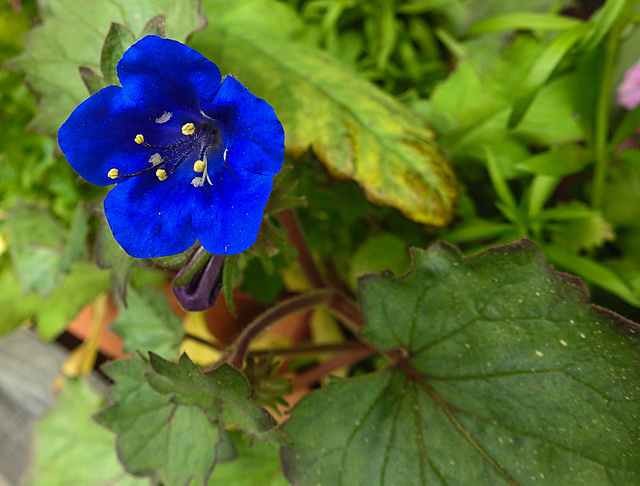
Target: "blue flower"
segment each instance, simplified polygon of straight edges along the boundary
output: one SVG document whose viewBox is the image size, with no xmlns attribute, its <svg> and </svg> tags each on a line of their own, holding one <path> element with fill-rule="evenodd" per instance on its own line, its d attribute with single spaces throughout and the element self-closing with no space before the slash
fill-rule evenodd
<svg viewBox="0 0 640 486">
<path fill-rule="evenodd" d="M 254 96 L 231 75 L 222 80 L 218 66 L 180 42 L 147 35 L 128 49 L 117 65 L 117 73 L 122 86 L 109 86 L 93 95 L 76 108 L 57 133 L 60 147 L 77 173 L 92 184 L 105 186 L 116 184 L 107 196 L 104 205 L 105 214 L 115 238 L 129 255 L 141 258 L 165 256 L 181 253 L 198 241 L 211 254 L 234 254 L 244 251 L 255 242 L 273 183 L 273 176 L 279 172 L 283 161 L 284 131 L 273 110 L 265 101 Z"/>
</svg>

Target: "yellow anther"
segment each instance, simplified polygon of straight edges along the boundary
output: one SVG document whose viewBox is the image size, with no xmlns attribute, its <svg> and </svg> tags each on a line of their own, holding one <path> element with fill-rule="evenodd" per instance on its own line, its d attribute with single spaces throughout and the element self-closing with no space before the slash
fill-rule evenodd
<svg viewBox="0 0 640 486">
<path fill-rule="evenodd" d="M 138 144 L 140 144 L 144 143 L 144 136 L 141 134 L 137 134 L 135 138 L 135 142 Z"/>
<path fill-rule="evenodd" d="M 158 169 L 156 172 L 156 174 L 157 178 L 161 181 L 163 181 L 167 179 L 167 174 L 165 170 L 163 169 Z"/>
<path fill-rule="evenodd" d="M 119 176 L 119 172 L 117 168 L 113 168 L 109 170 L 108 174 L 107 174 L 109 178 L 113 179 L 117 179 Z"/>
<path fill-rule="evenodd" d="M 182 133 L 185 135 L 192 135 L 195 131 L 195 125 L 192 123 L 187 123 L 182 126 Z"/>
<path fill-rule="evenodd" d="M 206 168 L 206 164 L 205 162 L 201 160 L 198 160 L 194 163 L 193 170 L 198 173 L 202 173 L 205 169 Z"/>
</svg>

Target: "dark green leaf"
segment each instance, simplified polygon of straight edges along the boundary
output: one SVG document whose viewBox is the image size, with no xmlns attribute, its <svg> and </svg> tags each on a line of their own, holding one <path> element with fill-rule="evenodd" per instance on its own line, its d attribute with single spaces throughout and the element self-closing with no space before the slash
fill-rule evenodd
<svg viewBox="0 0 640 486">
<path fill-rule="evenodd" d="M 151 365 L 135 360 L 117 361 L 107 366 L 106 371 L 116 382 L 113 392 L 114 404 L 98 414 L 96 419 L 117 434 L 117 446 L 120 458 L 128 471 L 134 474 L 151 476 L 169 486 L 182 486 L 192 480 L 201 485 L 205 485 L 217 460 L 230 460 L 232 448 L 223 442 L 229 440 L 224 428 L 233 426 L 263 440 L 277 440 L 281 435 L 275 431 L 275 421 L 267 412 L 249 401 L 249 386 L 242 373 L 227 365 L 223 365 L 208 373 L 201 373 L 184 354 L 177 363 L 167 361 L 150 353 Z"/>
<path fill-rule="evenodd" d="M 237 313 L 233 296 L 233 291 L 235 287 L 235 282 L 238 271 L 238 258 L 234 255 L 226 256 L 223 271 L 222 291 L 225 301 L 230 312 L 237 319 Z"/>
<path fill-rule="evenodd" d="M 440 243 L 427 250 L 414 250 L 414 268 L 401 280 L 389 275 L 361 279 L 362 309 L 368 324 L 362 332 L 379 349 L 398 350 L 398 366 L 356 379 L 332 382 L 327 388 L 304 397 L 294 408 L 284 428 L 295 444 L 281 451 L 286 475 L 296 485 L 327 484 L 381 484 L 535 485 L 637 484 L 640 480 L 640 449 L 636 446 L 640 430 L 640 326 L 588 303 L 588 294 L 579 279 L 551 271 L 540 248 L 524 240 L 464 259 L 453 247 Z"/>
<path fill-rule="evenodd" d="M 166 36 L 165 30 L 166 18 L 165 14 L 161 14 L 156 16 L 149 20 L 141 32 L 140 37 L 141 38 L 147 35 L 154 35 L 165 38 Z"/>
<path fill-rule="evenodd" d="M 229 5 L 224 2 L 210 2 L 204 6 L 210 23 L 206 30 L 192 38 L 194 46 L 227 71 L 237 73 L 238 79 L 273 106 L 287 132 L 287 148 L 291 156 L 299 157 L 310 148 L 335 176 L 356 179 L 374 203 L 396 207 L 411 219 L 435 226 L 443 226 L 451 221 L 456 207 L 458 192 L 455 177 L 446 159 L 435 143 L 433 133 L 420 117 L 370 83 L 340 64 L 337 60 L 307 44 L 289 40 L 273 33 L 281 29 L 284 20 L 273 12 L 291 13 L 276 1 L 254 0 Z M 252 23 L 247 25 L 248 16 Z"/>
<path fill-rule="evenodd" d="M 113 22 L 110 27 L 104 42 L 101 53 L 100 62 L 100 67 L 103 77 L 108 85 L 119 84 L 116 70 L 116 66 L 124 53 L 136 40 L 135 34 L 127 27 L 119 23 Z"/>
<path fill-rule="evenodd" d="M 80 76 L 86 87 L 90 95 L 97 92 L 108 85 L 102 76 L 98 74 L 91 68 L 85 66 L 81 66 L 78 68 Z"/>
<path fill-rule="evenodd" d="M 124 339 L 124 351 L 131 354 L 138 350 L 146 354 L 150 351 L 166 358 L 170 359 L 178 355 L 179 347 L 184 335 L 181 326 L 181 321 L 171 309 L 164 294 L 156 292 L 149 288 L 139 292 L 134 289 L 130 288 L 128 292 L 126 308 L 120 306 L 118 317 L 111 325 L 112 329 Z"/>
</svg>

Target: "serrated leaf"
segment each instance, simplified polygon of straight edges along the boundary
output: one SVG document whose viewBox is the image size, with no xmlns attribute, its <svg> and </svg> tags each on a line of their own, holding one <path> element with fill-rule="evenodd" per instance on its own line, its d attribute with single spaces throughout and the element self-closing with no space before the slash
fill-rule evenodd
<svg viewBox="0 0 640 486">
<path fill-rule="evenodd" d="M 283 17 L 291 16 L 291 12 L 275 1 L 255 0 L 248 2 L 209 2 L 204 6 L 210 23 L 206 30 L 191 39 L 195 47 L 221 66 L 223 71 L 232 72 L 257 95 L 267 100 L 274 108 L 286 130 L 288 154 L 299 157 L 310 148 L 335 176 L 357 180 L 371 201 L 378 204 L 396 207 L 411 219 L 434 226 L 444 226 L 451 221 L 457 205 L 458 189 L 454 173 L 435 142 L 433 132 L 418 115 L 325 53 L 305 43 L 297 42 L 274 33 L 280 31 L 284 21 L 272 12 L 282 12 Z M 251 25 L 247 25 L 247 17 L 252 18 Z"/>
<path fill-rule="evenodd" d="M 442 242 L 427 250 L 414 250 L 414 265 L 408 276 L 398 279 L 388 275 L 361 279 L 362 309 L 368 324 L 362 332 L 378 349 L 399 350 L 399 366 L 354 380 L 332 382 L 329 386 L 300 400 L 284 428 L 295 444 L 281 451 L 286 475 L 295 484 L 381 484 L 534 485 L 637 484 L 640 480 L 640 450 L 636 445 L 640 432 L 640 326 L 588 303 L 586 288 L 577 278 L 551 272 L 539 247 L 523 240 L 464 259 L 454 248 Z"/>
<path fill-rule="evenodd" d="M 150 351 L 169 359 L 177 356 L 184 334 L 182 330 L 180 320 L 171 309 L 164 294 L 156 292 L 149 288 L 139 292 L 131 287 L 128 292 L 127 307 L 121 306 L 116 320 L 111 324 L 111 328 L 124 339 L 123 351 L 131 354 L 138 350 L 145 353 Z"/>
<path fill-rule="evenodd" d="M 134 33 L 141 33 L 150 19 L 162 14 L 166 15 L 166 32 L 168 37 L 183 41 L 189 34 L 203 26 L 203 18 L 198 14 L 199 0 L 142 0 L 134 2 L 114 2 L 107 0 L 96 0 L 89 2 L 78 0 L 41 0 L 40 17 L 42 23 L 30 31 L 25 38 L 25 51 L 7 64 L 24 74 L 27 83 L 37 95 L 39 102 L 37 115 L 31 123 L 33 129 L 54 136 L 61 125 L 77 105 L 87 97 L 87 90 L 77 70 L 81 65 L 98 73 L 100 66 L 100 58 L 102 46 L 112 23 L 119 23 Z M 73 28 L 68 27 L 73 20 Z"/>
<path fill-rule="evenodd" d="M 128 486 L 148 484 L 147 481 L 132 477 L 125 473 L 115 454 L 112 434 L 96 424 L 91 417 L 103 399 L 85 380 L 67 380 L 57 399 L 55 406 L 36 426 L 34 459 L 26 485 L 69 486 Z"/>
<path fill-rule="evenodd" d="M 117 447 L 125 468 L 133 474 L 151 476 L 167 486 L 183 486 L 191 480 L 200 485 L 205 485 L 217 461 L 231 459 L 233 448 L 224 429 L 233 425 L 262 439 L 274 438 L 278 435 L 274 430 L 275 422 L 265 411 L 248 401 L 248 384 L 240 372 L 225 364 L 208 373 L 201 373 L 185 354 L 178 363 L 166 361 L 150 353 L 151 364 L 135 360 L 117 361 L 105 367 L 108 374 L 116 383 L 112 393 L 116 403 L 98 414 L 96 419 L 117 434 Z"/>
<path fill-rule="evenodd" d="M 100 62 L 100 67 L 103 77 L 108 85 L 118 84 L 118 78 L 116 70 L 117 63 L 121 58 L 124 53 L 136 40 L 135 34 L 127 27 L 118 23 L 112 22 L 104 42 L 101 53 Z"/>
</svg>

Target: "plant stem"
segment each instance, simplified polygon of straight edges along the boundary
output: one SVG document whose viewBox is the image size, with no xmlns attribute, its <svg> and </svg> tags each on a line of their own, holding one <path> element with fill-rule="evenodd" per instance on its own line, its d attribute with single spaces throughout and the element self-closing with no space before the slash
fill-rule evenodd
<svg viewBox="0 0 640 486">
<path fill-rule="evenodd" d="M 357 351 L 365 349 L 372 349 L 364 343 L 353 341 L 342 343 L 319 345 L 306 345 L 294 347 L 253 350 L 248 352 L 246 356 L 253 356 L 255 357 L 272 355 L 281 356 L 293 357 L 311 355 L 328 353 L 352 351 Z"/>
<path fill-rule="evenodd" d="M 230 356 L 225 360 L 238 369 L 242 368 L 247 351 L 250 344 L 256 337 L 272 325 L 285 317 L 322 304 L 327 304 L 333 300 L 336 296 L 335 290 L 327 289 L 318 289 L 289 299 L 269 309 L 258 317 L 244 330 L 235 343 L 234 350 Z"/>
<path fill-rule="evenodd" d="M 215 350 L 219 351 L 223 351 L 223 348 L 222 348 L 217 344 L 213 342 L 190 333 L 186 332 L 184 332 L 184 339 L 188 339 L 193 340 L 199 343 L 207 346 L 210 347 Z"/>
<path fill-rule="evenodd" d="M 375 349 L 367 347 L 357 350 L 346 351 L 337 355 L 333 358 L 299 375 L 292 380 L 292 385 L 294 389 L 305 388 L 317 383 L 320 379 L 336 369 L 347 366 L 350 366 L 368 357 L 377 352 Z"/>
<path fill-rule="evenodd" d="M 327 286 L 324 279 L 321 274 L 314 261 L 306 239 L 300 225 L 297 217 L 293 210 L 288 209 L 281 211 L 278 215 L 279 221 L 288 232 L 289 240 L 296 249 L 298 253 L 298 259 L 302 270 L 310 286 L 315 289 L 324 288 Z"/>
<path fill-rule="evenodd" d="M 607 141 L 609 133 L 611 93 L 612 87 L 612 77 L 619 45 L 619 41 L 620 27 L 614 27 L 609 34 L 605 42 L 605 56 L 604 67 L 597 100 L 594 133 L 593 147 L 595 159 L 594 181 L 592 199 L 592 205 L 594 209 L 601 209 L 603 200 L 605 182 L 610 159 Z"/>
</svg>

